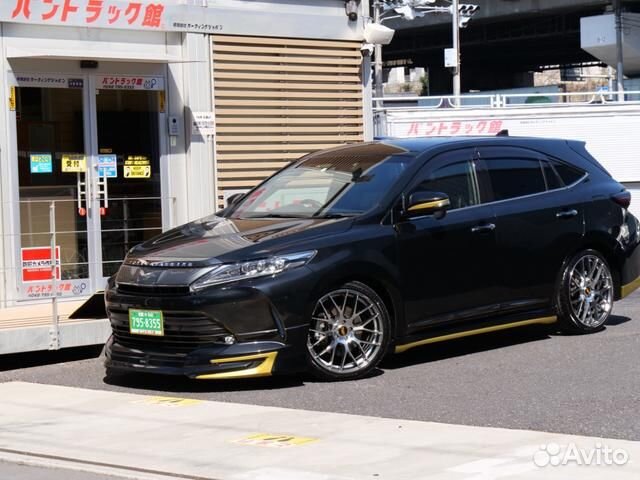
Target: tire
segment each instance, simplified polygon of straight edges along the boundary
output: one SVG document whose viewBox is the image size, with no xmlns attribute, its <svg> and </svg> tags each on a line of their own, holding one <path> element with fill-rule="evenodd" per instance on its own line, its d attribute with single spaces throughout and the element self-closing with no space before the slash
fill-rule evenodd
<svg viewBox="0 0 640 480">
<path fill-rule="evenodd" d="M 354 281 L 330 290 L 315 301 L 312 311 L 306 345 L 306 355 L 308 366 L 312 374 L 322 380 L 337 381 L 363 378 L 376 368 L 388 349 L 391 329 L 391 319 L 384 302 L 375 291 L 363 283 Z"/>
<path fill-rule="evenodd" d="M 610 267 L 605 258 L 597 251 L 590 249 L 581 252 L 574 256 L 565 266 L 561 276 L 557 294 L 557 308 L 559 320 L 563 330 L 574 333 L 592 333 L 602 329 L 611 312 L 614 299 L 614 285 Z"/>
</svg>

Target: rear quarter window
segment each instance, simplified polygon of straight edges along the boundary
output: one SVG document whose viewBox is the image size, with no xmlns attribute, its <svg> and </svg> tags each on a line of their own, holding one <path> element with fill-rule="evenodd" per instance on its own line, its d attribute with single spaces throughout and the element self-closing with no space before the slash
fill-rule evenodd
<svg viewBox="0 0 640 480">
<path fill-rule="evenodd" d="M 553 162 L 554 167 L 557 172 L 566 186 L 571 185 L 577 181 L 585 175 L 585 172 L 579 169 L 560 162 Z"/>
</svg>

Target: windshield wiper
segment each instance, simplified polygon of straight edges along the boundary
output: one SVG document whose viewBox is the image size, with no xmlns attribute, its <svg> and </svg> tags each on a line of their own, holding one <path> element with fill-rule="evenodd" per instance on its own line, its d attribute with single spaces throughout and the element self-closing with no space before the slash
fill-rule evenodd
<svg viewBox="0 0 640 480">
<path fill-rule="evenodd" d="M 332 219 L 345 218 L 356 216 L 358 214 L 351 213 L 353 214 L 339 213 L 326 213 L 328 214 L 318 215 L 314 215 L 312 218 Z"/>
<path fill-rule="evenodd" d="M 312 218 L 307 215 L 284 214 L 272 213 L 264 213 L 266 214 L 257 215 L 253 216 L 243 217 L 243 219 L 253 219 L 276 218 L 293 218 L 298 219 L 302 218 L 307 219 Z"/>
</svg>

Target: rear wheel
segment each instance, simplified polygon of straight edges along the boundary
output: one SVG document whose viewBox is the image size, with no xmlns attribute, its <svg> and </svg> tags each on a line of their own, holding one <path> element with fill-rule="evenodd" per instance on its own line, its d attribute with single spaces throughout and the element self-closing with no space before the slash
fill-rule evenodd
<svg viewBox="0 0 640 480">
<path fill-rule="evenodd" d="M 601 329 L 611 313 L 613 302 L 613 281 L 610 268 L 605 258 L 598 252 L 592 249 L 581 252 L 573 257 L 564 269 L 559 288 L 558 297 L 558 308 L 559 318 L 566 330 L 581 333 L 590 333 Z"/>
<path fill-rule="evenodd" d="M 332 380 L 343 380 L 360 378 L 365 376 L 378 365 L 388 346 L 390 331 L 390 317 L 383 301 L 376 292 L 363 283 L 357 282 L 350 282 L 338 288 L 331 290 L 316 301 L 313 311 L 307 339 L 307 360 L 312 373 L 321 379 Z"/>
</svg>

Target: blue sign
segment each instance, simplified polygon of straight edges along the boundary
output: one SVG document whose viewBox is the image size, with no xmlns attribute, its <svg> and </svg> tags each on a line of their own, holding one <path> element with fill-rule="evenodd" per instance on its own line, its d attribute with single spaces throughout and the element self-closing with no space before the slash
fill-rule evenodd
<svg viewBox="0 0 640 480">
<path fill-rule="evenodd" d="M 53 173 L 53 168 L 52 155 L 47 153 L 48 154 L 40 153 L 31 153 L 30 156 L 30 171 L 32 174 Z"/>
<path fill-rule="evenodd" d="M 117 155 L 98 155 L 98 174 L 100 177 L 111 178 L 117 178 Z"/>
</svg>

